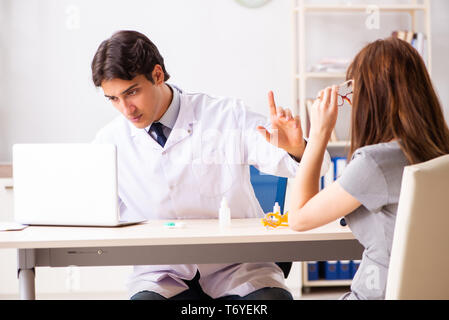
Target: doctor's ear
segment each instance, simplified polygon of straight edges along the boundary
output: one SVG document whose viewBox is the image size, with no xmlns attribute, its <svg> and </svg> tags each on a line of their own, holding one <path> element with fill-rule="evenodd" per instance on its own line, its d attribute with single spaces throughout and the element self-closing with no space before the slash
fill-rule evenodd
<svg viewBox="0 0 449 320">
<path fill-rule="evenodd" d="M 158 64 L 156 64 L 152 72 L 152 78 L 155 85 L 158 85 L 163 84 L 165 79 L 164 74 L 162 67 Z"/>
</svg>

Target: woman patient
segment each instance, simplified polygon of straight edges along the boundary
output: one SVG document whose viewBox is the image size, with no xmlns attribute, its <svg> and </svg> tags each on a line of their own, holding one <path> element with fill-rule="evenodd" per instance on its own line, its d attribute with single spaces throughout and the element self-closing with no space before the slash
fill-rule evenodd
<svg viewBox="0 0 449 320">
<path fill-rule="evenodd" d="M 319 192 L 320 165 L 338 115 L 338 87 L 334 86 L 322 90 L 314 102 L 312 110 L 310 136 L 294 182 L 289 210 L 289 226 L 294 230 L 303 231 L 318 227 L 344 216 L 355 237 L 365 248 L 360 266 L 353 280 L 350 292 L 345 294 L 341 299 L 384 299 L 394 229 L 403 170 L 404 166 L 423 162 L 449 153 L 449 131 L 443 115 L 442 109 L 421 56 L 411 45 L 394 37 L 368 44 L 355 58 L 347 72 L 347 80 L 351 80 L 353 95 L 352 104 L 350 161 L 339 179 Z"/>
</svg>

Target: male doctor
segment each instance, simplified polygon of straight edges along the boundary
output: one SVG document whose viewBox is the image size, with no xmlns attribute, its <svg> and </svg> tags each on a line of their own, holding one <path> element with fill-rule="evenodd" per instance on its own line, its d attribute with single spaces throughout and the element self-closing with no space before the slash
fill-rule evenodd
<svg viewBox="0 0 449 320">
<path fill-rule="evenodd" d="M 216 219 L 222 198 L 226 197 L 233 218 L 250 218 L 261 217 L 263 213 L 251 185 L 249 165 L 253 165 L 264 173 L 293 178 L 305 147 L 299 118 L 293 117 L 289 111 L 276 107 L 271 91 L 269 95 L 271 130 L 267 131 L 265 117 L 247 110 L 242 102 L 236 99 L 215 97 L 200 93 L 187 93 L 173 85 L 165 83 L 169 77 L 157 48 L 145 35 L 134 31 L 119 31 L 101 43 L 92 61 L 92 75 L 95 86 L 102 88 L 105 96 L 121 114 L 97 133 L 95 142 L 116 144 L 118 152 L 118 176 L 121 217 L 126 220 L 135 218 L 158 219 Z M 231 264 L 208 264 L 135 266 L 128 284 L 131 299 L 293 299 L 284 282 L 283 271 L 274 263 L 235 263 Z M 327 154 L 322 172 L 328 167 L 329 159 Z"/>
</svg>

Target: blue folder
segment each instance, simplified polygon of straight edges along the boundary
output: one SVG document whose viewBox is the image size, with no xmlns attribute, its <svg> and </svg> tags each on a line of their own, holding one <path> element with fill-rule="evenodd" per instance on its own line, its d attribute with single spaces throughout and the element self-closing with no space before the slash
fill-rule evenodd
<svg viewBox="0 0 449 320">
<path fill-rule="evenodd" d="M 326 281 L 327 280 L 335 280 L 339 278 L 338 271 L 338 261 L 326 261 L 324 271 Z"/>
<path fill-rule="evenodd" d="M 342 260 L 340 261 L 339 262 L 339 279 L 352 279 L 351 264 L 352 263 L 348 260 Z"/>
<path fill-rule="evenodd" d="M 318 263 L 319 262 L 307 262 L 307 277 L 309 281 L 319 280 Z"/>
<path fill-rule="evenodd" d="M 355 274 L 357 271 L 360 264 L 360 260 L 351 260 L 351 278 L 354 278 Z"/>
</svg>

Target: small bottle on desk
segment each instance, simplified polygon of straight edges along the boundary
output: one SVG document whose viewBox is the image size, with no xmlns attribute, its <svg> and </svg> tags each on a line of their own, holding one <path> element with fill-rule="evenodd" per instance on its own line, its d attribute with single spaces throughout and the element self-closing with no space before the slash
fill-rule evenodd
<svg viewBox="0 0 449 320">
<path fill-rule="evenodd" d="M 225 197 L 223 197 L 219 211 L 219 222 L 220 228 L 227 228 L 231 226 L 231 214 L 230 209 L 227 203 L 227 201 Z"/>
<path fill-rule="evenodd" d="M 273 208 L 273 213 L 276 214 L 277 212 L 279 215 L 281 210 L 279 205 L 278 202 L 275 202 L 275 204 Z"/>
</svg>

